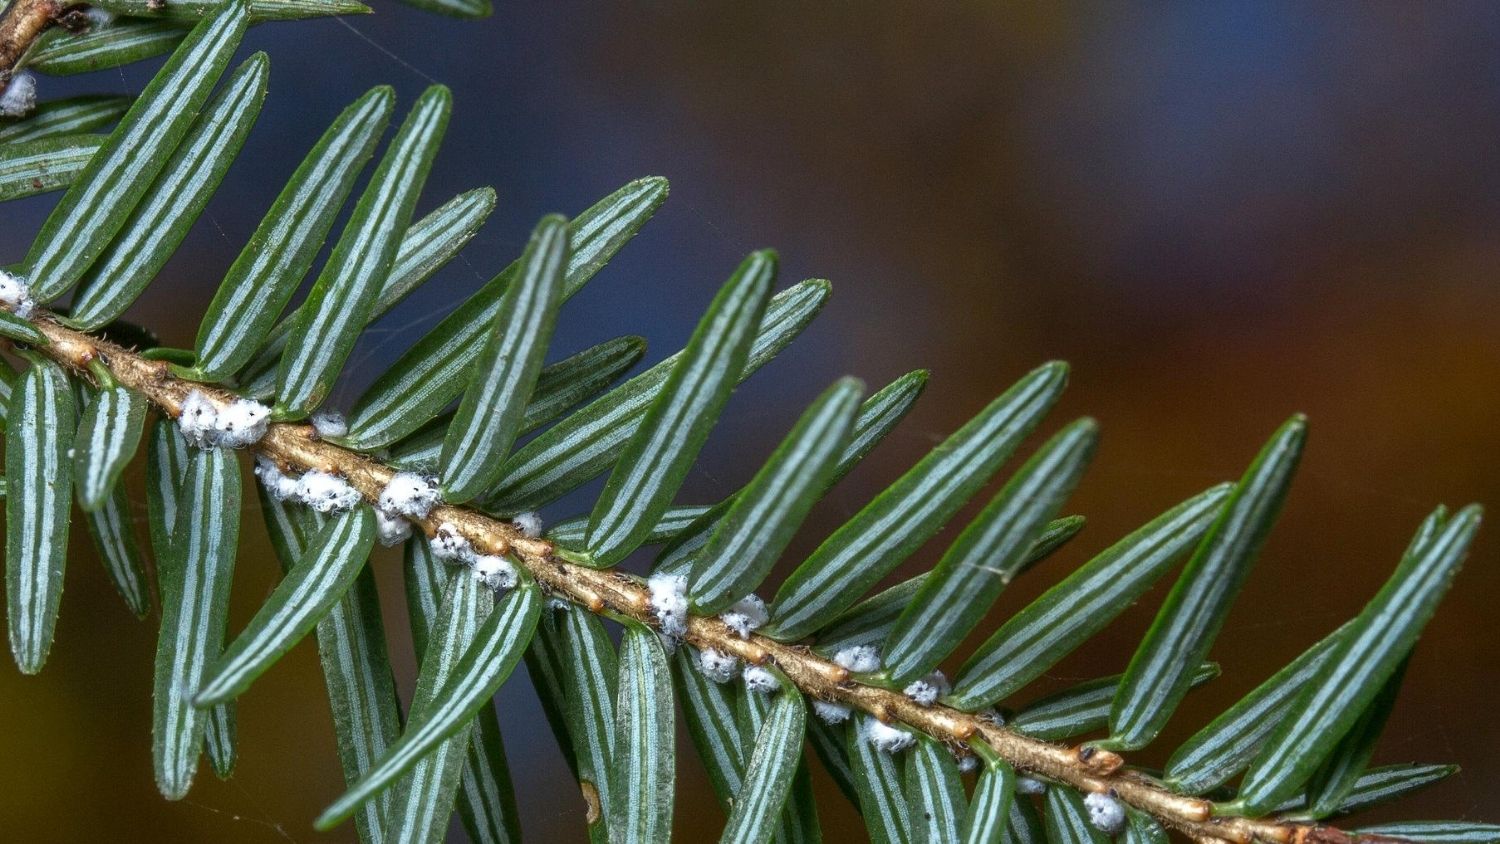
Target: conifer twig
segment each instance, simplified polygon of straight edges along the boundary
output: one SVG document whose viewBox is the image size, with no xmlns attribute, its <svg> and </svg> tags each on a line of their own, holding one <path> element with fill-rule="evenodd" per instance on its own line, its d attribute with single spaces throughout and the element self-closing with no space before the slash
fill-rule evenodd
<svg viewBox="0 0 1500 844">
<path fill-rule="evenodd" d="M 65 12 L 65 4 L 56 0 L 15 0 L 0 16 L 0 94 L 8 86 L 15 66 L 39 36 Z"/>
<path fill-rule="evenodd" d="M 853 681 L 848 670 L 800 645 L 781 643 L 754 633 L 744 639 L 717 618 L 690 616 L 684 640 L 696 647 L 715 649 L 757 665 L 773 664 L 806 695 L 859 708 L 886 723 L 901 722 L 938 740 L 959 745 L 977 736 L 1016 769 L 1062 782 L 1086 793 L 1105 792 L 1200 842 L 1299 844 L 1339 844 L 1400 841 L 1390 837 L 1354 834 L 1321 824 L 1288 820 L 1214 817 L 1212 801 L 1177 794 L 1139 773 L 1123 768 L 1124 760 L 1115 753 L 1048 743 L 1007 729 L 986 718 L 940 705 L 923 707 L 900 693 Z M 481 553 L 510 555 L 551 593 L 596 613 L 611 612 L 655 626 L 647 589 L 632 575 L 574 565 L 557 557 L 550 541 L 526 536 L 514 524 L 462 507 L 439 505 L 426 518 L 412 520 L 431 537 L 443 523 L 455 526 Z M 231 392 L 175 377 L 166 362 L 149 360 L 108 341 L 63 326 L 39 310 L 31 319 L 50 342 L 38 351 L 90 378 L 102 363 L 118 383 L 137 392 L 174 418 L 188 393 L 197 390 L 222 407 L 236 398 Z M 320 438 L 309 424 L 277 423 L 253 448 L 254 452 L 276 462 L 283 470 L 318 470 L 343 476 L 367 501 L 374 503 L 397 470 Z"/>
</svg>

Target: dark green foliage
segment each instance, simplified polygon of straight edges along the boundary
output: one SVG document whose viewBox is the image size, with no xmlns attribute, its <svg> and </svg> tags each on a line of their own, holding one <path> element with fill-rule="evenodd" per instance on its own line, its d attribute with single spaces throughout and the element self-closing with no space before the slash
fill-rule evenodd
<svg viewBox="0 0 1500 844">
<path fill-rule="evenodd" d="M 722 841 L 764 843 L 772 839 L 792 795 L 798 767 L 801 760 L 806 718 L 806 705 L 796 690 L 783 684 L 761 725 L 745 736 L 747 746 L 753 748 L 744 760 L 744 780 L 735 793 Z M 767 696 L 754 692 L 746 692 L 745 702 L 749 708 L 758 709 Z"/>
<path fill-rule="evenodd" d="M 162 623 L 156 654 L 153 737 L 158 788 L 169 799 L 184 798 L 195 775 L 210 713 L 192 704 L 191 695 L 200 685 L 210 662 L 217 658 L 223 646 L 239 526 L 240 475 L 234 456 L 221 450 L 193 451 L 186 455 L 177 501 L 176 518 L 167 547 L 157 551 L 162 600 Z"/>
<path fill-rule="evenodd" d="M 356 580 L 374 543 L 374 513 L 369 507 L 361 506 L 327 521 L 311 538 L 305 551 L 249 623 L 205 674 L 194 701 L 197 706 L 208 706 L 226 702 L 242 694 L 252 682 L 334 609 Z"/>
<path fill-rule="evenodd" d="M 608 820 L 612 812 L 610 765 L 615 744 L 615 711 L 619 673 L 617 653 L 599 619 L 581 608 L 569 605 L 544 612 L 526 657 L 528 669 L 554 731 L 576 777 L 585 789 L 592 788 L 599 807 L 589 818 L 588 831 L 591 841 L 606 841 Z"/>
<path fill-rule="evenodd" d="M 430 704 L 409 713 L 406 729 L 366 774 L 320 816 L 316 825 L 324 830 L 343 820 L 398 779 L 447 738 L 467 728 L 477 710 L 486 703 L 518 663 L 535 629 L 543 598 L 535 584 L 526 584 L 505 598 L 474 635 L 460 659 L 430 698 Z"/>
<path fill-rule="evenodd" d="M 621 645 L 615 718 L 611 780 L 611 800 L 607 807 L 606 820 L 610 841 L 626 844 L 645 844 L 665 840 L 670 836 L 675 784 L 675 739 L 671 677 L 664 652 L 655 632 L 638 624 L 627 624 Z"/>
<path fill-rule="evenodd" d="M 882 649 L 890 682 L 900 688 L 932 671 L 980 621 L 999 594 L 1025 563 L 1030 549 L 1076 485 L 1092 455 L 1098 427 L 1090 420 L 1080 420 L 1053 437 L 1015 476 L 961 534 L 897 620 Z"/>
<path fill-rule="evenodd" d="M 88 134 L 69 134 L 33 138 L 0 144 L 0 201 L 16 199 L 66 188 L 73 184 L 105 141 L 105 136 Z"/>
<path fill-rule="evenodd" d="M 479 494 L 494 483 L 521 427 L 539 378 L 559 306 L 568 250 L 566 219 L 554 216 L 540 222 L 522 258 L 520 275 L 505 293 L 483 349 L 472 370 L 473 382 L 466 390 L 448 430 L 439 458 L 445 500 L 459 504 Z"/>
<path fill-rule="evenodd" d="M 904 792 L 904 782 L 898 758 L 893 754 L 876 749 L 852 723 L 844 731 L 847 735 L 847 759 L 860 810 L 866 824 L 866 829 L 873 844 L 894 844 L 911 840 L 913 823 L 910 804 Z"/>
<path fill-rule="evenodd" d="M 1165 776 L 1174 789 L 1186 794 L 1202 794 L 1223 784 L 1246 767 L 1302 689 L 1324 666 L 1346 625 L 1313 646 L 1231 707 L 1177 749 L 1166 764 Z"/>
<path fill-rule="evenodd" d="M 1326 667 L 1306 687 L 1247 772 L 1235 810 L 1254 813 L 1264 812 L 1294 794 L 1338 747 L 1340 739 L 1352 729 L 1404 661 L 1426 622 L 1431 618 L 1465 557 L 1480 523 L 1480 509 L 1473 504 L 1453 516 L 1434 537 L 1416 540 L 1390 579 L 1335 645 Z"/>
<path fill-rule="evenodd" d="M 1422 844 L 1494 844 L 1500 840 L 1500 824 L 1456 821 L 1414 821 L 1373 826 L 1353 830 L 1360 834 L 1410 840 Z"/>
<path fill-rule="evenodd" d="M 143 397 L 123 387 L 114 386 L 94 393 L 83 410 L 77 429 L 73 469 L 80 505 L 86 510 L 97 510 L 108 500 L 129 460 L 138 449 L 144 426 L 147 403 Z"/>
<path fill-rule="evenodd" d="M 375 301 L 390 273 L 399 244 L 398 235 L 405 230 L 446 128 L 452 98 L 445 86 L 432 86 L 418 99 L 375 171 L 321 274 L 311 289 L 291 329 L 278 371 L 276 416 L 286 419 L 303 419 L 322 403 L 367 322 Z"/>
<path fill-rule="evenodd" d="M 117 487 L 106 499 L 102 505 L 91 511 L 85 511 L 84 516 L 108 576 L 132 613 L 141 618 L 147 616 L 151 606 L 151 587 L 147 579 L 143 559 L 131 520 L 131 503 L 124 490 Z"/>
<path fill-rule="evenodd" d="M 191 22 L 213 14 L 225 5 L 224 0 L 175 0 L 165 3 L 158 3 L 151 0 L 100 0 L 91 4 L 107 11 L 129 16 Z M 354 0 L 248 0 L 249 16 L 254 20 L 292 20 L 333 15 L 363 14 L 371 11 L 368 7 Z"/>
<path fill-rule="evenodd" d="M 162 54 L 175 48 L 189 32 L 181 23 L 165 21 L 124 18 L 104 23 L 93 22 L 84 33 L 70 33 L 62 29 L 53 29 L 41 37 L 26 58 L 27 67 L 52 75 L 72 74 L 116 67 Z"/>
<path fill-rule="evenodd" d="M 468 368 L 481 352 L 482 343 L 497 313 L 504 294 L 521 269 L 518 261 L 504 269 L 412 347 L 373 384 L 350 413 L 349 432 L 342 441 L 354 448 L 370 448 L 390 444 L 421 427 L 461 394 L 467 385 Z M 647 178 L 626 185 L 570 220 L 568 234 L 571 252 L 562 295 L 565 300 L 577 292 L 634 236 L 666 198 L 666 180 Z"/>
<path fill-rule="evenodd" d="M 51 647 L 61 599 L 68 536 L 72 470 L 68 455 L 74 439 L 75 403 L 63 370 L 53 363 L 36 360 L 11 392 L 6 415 L 6 508 L 7 534 L 6 557 L 7 613 L 11 650 L 22 673 L 34 674 L 42 668 Z"/>
<path fill-rule="evenodd" d="M 719 292 L 616 462 L 616 466 L 592 512 L 586 542 L 591 559 L 600 566 L 618 562 L 643 543 L 685 479 L 747 361 L 776 270 L 776 256 L 771 253 L 757 253 L 747 258 Z"/>
<path fill-rule="evenodd" d="M 600 474 L 615 462 L 680 358 L 680 352 L 632 378 L 540 434 L 511 456 L 501 471 L 503 480 L 480 503 L 481 508 L 492 512 L 515 513 L 542 506 Z M 807 327 L 826 301 L 830 291 L 827 281 L 807 280 L 782 291 L 770 299 L 739 380 L 743 380 L 783 350 Z"/>
<path fill-rule="evenodd" d="M 458 784 L 457 805 L 463 824 L 471 839 L 479 843 L 517 841 L 521 838 L 519 818 L 498 719 L 493 705 L 481 706 L 473 722 Z M 426 540 L 414 538 L 406 542 L 404 559 L 407 578 L 407 603 L 416 653 L 426 654 L 432 629 L 436 623 L 439 610 L 439 600 L 446 591 L 445 580 L 465 577 L 466 572 L 449 572 L 444 563 L 433 558 Z M 428 800 L 416 802 L 434 820 L 444 817 L 444 794 L 433 792 Z M 367 803 L 365 807 L 379 807 L 379 800 Z"/>
<path fill-rule="evenodd" d="M 244 32 L 248 16 L 243 0 L 230 0 L 221 12 L 198 25 L 133 105 L 48 218 L 25 261 L 25 271 L 37 299 L 45 303 L 70 289 L 124 228 L 130 214 L 150 188 L 185 135 L 221 72 L 227 65 Z"/>
<path fill-rule="evenodd" d="M 0 312 L 0 337 L 33 346 L 42 346 L 48 344 L 45 335 L 34 325 L 28 321 L 8 311 Z"/>
<path fill-rule="evenodd" d="M 386 817 L 389 839 L 403 841 L 440 841 L 447 828 L 448 817 L 456 800 L 459 784 L 476 719 L 462 726 L 450 737 L 425 756 L 391 789 L 392 799 Z M 472 644 L 481 624 L 494 609 L 494 594 L 480 581 L 459 571 L 456 576 L 449 577 L 437 613 L 429 620 L 418 683 L 412 701 L 412 711 L 419 712 L 431 706 L 437 693 L 450 678 L 463 654 Z"/>
<path fill-rule="evenodd" d="M 197 362 L 192 375 L 207 380 L 218 380 L 232 374 L 251 358 L 306 273 L 363 164 L 368 160 L 389 118 L 395 97 L 390 87 L 375 88 L 345 109 L 299 166 L 224 279 L 201 324 L 196 344 Z"/>
<path fill-rule="evenodd" d="M 735 497 L 703 549 L 696 557 L 689 579 L 689 593 L 696 608 L 703 613 L 719 612 L 751 592 L 765 577 L 816 502 L 822 497 L 836 467 L 835 461 L 847 441 L 862 390 L 861 383 L 846 378 L 828 389 L 806 412 L 749 485 Z"/>
<path fill-rule="evenodd" d="M 128 96 L 86 95 L 78 97 L 38 104 L 35 110 L 27 117 L 0 120 L 0 149 L 8 149 L 13 143 L 88 132 L 114 122 L 128 110 L 131 100 Z"/>
<path fill-rule="evenodd" d="M 1081 794 L 1069 788 L 1054 787 L 1048 789 L 1044 798 L 1047 839 L 1055 844 L 1108 844 L 1110 838 L 1091 823 Z"/>
<path fill-rule="evenodd" d="M 967 844 L 978 844 L 999 841 L 1007 826 L 1015 793 L 1016 775 L 1014 769 L 980 741 L 972 745 L 983 765 L 977 780 L 962 827 L 962 840 Z"/>
<path fill-rule="evenodd" d="M 906 762 L 905 789 L 907 801 L 912 807 L 912 841 L 938 844 L 960 840 L 960 828 L 967 810 L 967 797 L 952 753 L 934 740 L 923 738 L 912 749 Z"/>
<path fill-rule="evenodd" d="M 867 399 L 861 406 L 850 434 L 850 440 L 827 482 L 830 487 L 846 474 L 885 437 L 913 406 L 926 384 L 927 372 L 919 370 L 903 376 Z M 666 573 L 684 573 L 707 543 L 738 498 L 737 492 L 701 514 L 689 525 L 675 534 L 656 560 L 654 571 Z"/>
<path fill-rule="evenodd" d="M 1306 433 L 1306 421 L 1299 416 L 1286 422 L 1265 445 L 1235 489 L 1219 517 L 1190 560 L 1135 655 L 1121 684 L 1110 715 L 1111 737 L 1100 745 L 1112 749 L 1134 749 L 1149 743 L 1163 727 L 1188 689 L 1191 672 L 1206 656 L 1284 500 L 1300 456 Z"/>
<path fill-rule="evenodd" d="M 825 541 L 782 585 L 773 604 L 771 632 L 791 640 L 811 633 L 820 622 L 852 605 L 858 597 L 940 529 L 945 521 L 984 484 L 1057 399 L 1066 381 L 1066 366 L 1054 362 L 1029 374 L 931 453 Z"/>
<path fill-rule="evenodd" d="M 488 17 L 492 13 L 491 0 L 401 0 L 407 5 L 456 18 L 475 19 Z"/>
<path fill-rule="evenodd" d="M 1043 740 L 1056 741 L 1074 738 L 1101 729 L 1107 725 L 1113 701 L 1121 685 L 1124 674 L 1084 682 L 1041 698 L 1021 708 L 1009 725 L 1017 731 Z M 1189 677 L 1191 685 L 1196 686 L 1214 679 L 1220 672 L 1219 665 L 1205 662 Z"/>
<path fill-rule="evenodd" d="M 335 739 L 345 782 L 353 784 L 399 735 L 401 719 L 373 572 L 367 566 L 346 594 L 317 625 L 314 634 L 333 718 Z M 278 500 L 262 489 L 260 498 L 269 535 L 283 572 L 289 572 L 305 553 L 324 518 L 309 509 Z M 382 840 L 391 796 L 389 792 L 363 806 L 354 817 L 361 841 Z M 441 594 L 440 587 L 430 586 L 418 593 L 434 603 Z M 414 561 L 408 568 L 409 577 L 417 577 L 428 570 Z M 426 640 L 417 639 L 419 654 Z"/>
<path fill-rule="evenodd" d="M 972 709 L 994 704 L 1023 687 L 1099 631 L 1150 587 L 1174 560 L 1201 536 L 1217 513 L 1230 487 L 1217 486 L 1176 506 L 1083 565 L 996 631 L 960 670 L 951 699 L 955 706 Z"/>
</svg>

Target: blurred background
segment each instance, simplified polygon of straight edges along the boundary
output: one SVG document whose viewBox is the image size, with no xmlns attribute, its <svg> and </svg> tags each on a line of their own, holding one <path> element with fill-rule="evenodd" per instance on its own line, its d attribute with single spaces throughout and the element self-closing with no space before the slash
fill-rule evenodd
<svg viewBox="0 0 1500 844">
<path fill-rule="evenodd" d="M 1500 503 L 1500 10 L 1491 4 L 1172 3 L 1127 10 L 1116 4 L 503 3 L 490 21 L 459 23 L 377 0 L 375 16 L 255 27 L 245 45 L 272 54 L 271 96 L 247 147 L 198 228 L 131 317 L 185 346 L 219 279 L 291 171 L 336 113 L 371 84 L 394 82 L 405 106 L 433 80 L 452 86 L 456 112 L 418 214 L 471 186 L 494 185 L 500 205 L 469 249 L 365 340 L 359 370 L 334 399 L 346 408 L 380 368 L 516 254 L 542 213 L 573 213 L 637 175 L 669 176 L 673 194 L 654 222 L 567 308 L 555 341 L 559 356 L 622 332 L 646 335 L 652 362 L 680 347 L 717 286 L 750 249 L 780 249 L 783 285 L 810 276 L 833 279 L 834 298 L 802 340 L 738 392 L 681 500 L 711 502 L 745 481 L 811 398 L 844 372 L 878 386 L 916 366 L 934 371 L 914 413 L 816 512 L 783 569 L 1017 377 L 1048 358 L 1072 361 L 1073 386 L 1040 437 L 1084 413 L 1102 422 L 1100 452 L 1069 509 L 1090 519 L 1078 540 L 1001 596 L 998 621 L 1097 551 L 1183 497 L 1239 473 L 1264 439 L 1293 411 L 1311 416 L 1311 442 L 1282 519 L 1214 652 L 1226 676 L 1191 696 L 1158 746 L 1132 757 L 1158 765 L 1172 746 L 1362 606 L 1390 571 L 1417 522 L 1436 504 Z M 80 535 L 50 665 L 35 679 L 0 669 L 0 825 L 9 840 L 352 841 L 352 826 L 320 837 L 310 821 L 342 788 L 315 649 L 306 641 L 241 699 L 239 772 L 221 783 L 203 766 L 191 796 L 175 805 L 156 796 L 150 763 L 150 674 L 157 616 L 136 623 L 110 589 Z M 1463 773 L 1371 819 L 1500 818 L 1500 721 L 1492 716 L 1500 669 L 1496 529 L 1490 527 L 1421 644 L 1377 761 L 1460 762 Z M 584 809 L 521 669 L 497 698 L 525 828 L 534 841 L 579 841 Z M 1095 641 L 1021 695 L 1018 702 L 1081 679 L 1121 671 L 1163 594 L 1164 584 Z M 258 520 L 246 519 L 230 629 L 239 630 L 274 584 L 276 569 Z M 678 839 L 715 838 L 722 819 L 684 737 L 679 759 Z M 413 670 L 396 554 L 376 558 L 402 695 L 410 695 Z M 158 63 L 41 83 L 41 96 L 140 91 Z M 21 258 L 55 195 L 5 206 L 0 264 Z M 829 841 L 858 840 L 853 812 L 815 768 Z M 587 507 L 583 494 L 545 511 L 554 520 Z M 935 563 L 941 539 L 902 572 Z"/>
</svg>

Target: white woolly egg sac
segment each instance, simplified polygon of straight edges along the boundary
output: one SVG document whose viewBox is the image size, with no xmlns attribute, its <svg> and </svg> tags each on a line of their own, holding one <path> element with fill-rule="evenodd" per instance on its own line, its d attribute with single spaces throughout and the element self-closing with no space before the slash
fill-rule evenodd
<svg viewBox="0 0 1500 844">
<path fill-rule="evenodd" d="M 742 676 L 748 691 L 760 694 L 767 694 L 777 691 L 780 687 L 780 683 L 775 674 L 764 668 L 752 665 L 745 669 Z"/>
<path fill-rule="evenodd" d="M 848 706 L 830 701 L 814 700 L 813 705 L 815 715 L 825 723 L 831 725 L 836 725 L 847 721 L 851 715 L 851 711 Z"/>
<path fill-rule="evenodd" d="M 866 740 L 877 749 L 883 752 L 892 753 L 900 752 L 915 743 L 916 739 L 910 732 L 884 723 L 873 717 L 869 717 L 863 723 L 863 734 Z"/>
<path fill-rule="evenodd" d="M 421 519 L 427 517 L 431 511 L 442 499 L 437 486 L 433 479 L 413 472 L 401 472 L 394 475 L 387 483 L 377 500 L 377 507 L 392 515 L 398 515 Z"/>
<path fill-rule="evenodd" d="M 543 522 L 539 513 L 531 511 L 520 513 L 513 517 L 512 522 L 525 536 L 532 538 L 541 537 L 543 530 Z"/>
<path fill-rule="evenodd" d="M 870 673 L 880 670 L 881 662 L 878 650 L 872 645 L 857 645 L 839 650 L 832 659 L 835 663 L 854 673 Z"/>
<path fill-rule="evenodd" d="M 651 608 L 658 621 L 662 634 L 672 638 L 679 638 L 687 632 L 688 603 L 685 592 L 686 588 L 686 578 L 680 575 L 656 574 L 647 580 Z"/>
<path fill-rule="evenodd" d="M 723 684 L 731 681 L 737 672 L 738 662 L 736 658 L 715 649 L 699 650 L 697 663 L 700 673 L 717 683 Z"/>
<path fill-rule="evenodd" d="M 1115 835 L 1123 829 L 1126 821 L 1126 812 L 1121 802 L 1109 794 L 1094 792 L 1086 795 L 1084 801 L 1085 807 L 1089 813 L 1091 823 L 1099 830 L 1110 835 Z"/>
</svg>

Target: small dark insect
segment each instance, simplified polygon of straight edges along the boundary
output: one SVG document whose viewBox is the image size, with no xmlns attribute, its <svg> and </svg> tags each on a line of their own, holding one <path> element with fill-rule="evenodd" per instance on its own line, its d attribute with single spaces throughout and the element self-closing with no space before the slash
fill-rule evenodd
<svg viewBox="0 0 1500 844">
<path fill-rule="evenodd" d="M 84 4 L 74 4 L 63 9 L 53 18 L 56 25 L 73 34 L 77 34 L 89 31 L 96 23 L 96 19 L 89 14 L 88 7 Z"/>
</svg>

